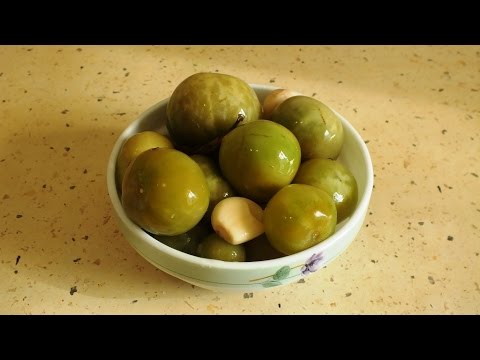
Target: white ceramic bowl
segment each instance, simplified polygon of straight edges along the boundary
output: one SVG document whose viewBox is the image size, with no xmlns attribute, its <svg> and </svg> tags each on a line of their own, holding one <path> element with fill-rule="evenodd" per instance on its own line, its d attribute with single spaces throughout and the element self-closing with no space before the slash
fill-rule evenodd
<svg viewBox="0 0 480 360">
<path fill-rule="evenodd" d="M 207 289 L 224 291 L 231 290 L 251 292 L 295 282 L 322 268 L 344 251 L 354 239 L 362 226 L 368 208 L 373 186 L 373 168 L 370 156 L 364 141 L 348 121 L 340 115 L 344 129 L 344 143 L 339 160 L 350 169 L 358 182 L 358 203 L 353 215 L 337 225 L 335 233 L 323 242 L 302 252 L 276 259 L 256 262 L 227 262 L 197 257 L 176 250 L 156 240 L 131 221 L 124 212 L 115 184 L 115 165 L 117 156 L 124 141 L 137 132 L 148 130 L 157 130 L 165 133 L 166 109 L 168 98 L 156 104 L 142 114 L 126 128 L 115 143 L 108 163 L 107 174 L 107 185 L 114 212 L 123 234 L 132 247 L 149 262 L 166 273 L 192 284 Z M 251 84 L 261 102 L 269 92 L 277 88 L 272 86 Z"/>
</svg>

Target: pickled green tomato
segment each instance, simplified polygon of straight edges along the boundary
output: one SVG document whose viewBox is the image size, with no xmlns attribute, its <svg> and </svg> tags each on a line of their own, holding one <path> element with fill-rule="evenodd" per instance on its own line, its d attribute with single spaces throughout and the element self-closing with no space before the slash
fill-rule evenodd
<svg viewBox="0 0 480 360">
<path fill-rule="evenodd" d="M 235 245 L 229 243 L 224 240 L 218 235 L 216 233 L 212 233 L 205 238 L 198 246 L 198 256 L 205 258 L 227 261 L 232 262 L 242 262 L 246 260 L 246 255 L 245 248 L 243 244 Z"/>
<path fill-rule="evenodd" d="M 302 163 L 292 183 L 306 184 L 314 186 L 324 190 L 331 196 L 334 201 L 337 211 L 337 221 L 338 223 L 351 215 L 356 207 L 358 196 L 358 189 L 356 180 L 353 175 L 344 165 L 337 161 L 328 159 L 312 159 Z"/>
<path fill-rule="evenodd" d="M 173 248 L 180 251 L 193 255 L 197 255 L 197 248 L 200 241 L 213 231 L 209 227 L 204 224 L 200 223 L 190 230 L 185 233 L 180 234 L 172 236 L 160 235 L 154 235 L 154 239 L 155 238 L 164 244 Z"/>
<path fill-rule="evenodd" d="M 343 126 L 339 117 L 323 103 L 313 98 L 305 96 L 295 96 L 287 99 L 278 106 L 272 113 L 272 120 L 290 129 L 297 138 L 300 144 L 302 153 L 302 160 L 307 160 L 313 158 L 325 158 L 336 159 L 340 153 L 344 138 Z"/>
<path fill-rule="evenodd" d="M 208 186 L 210 194 L 210 200 L 208 209 L 207 216 L 211 215 L 213 209 L 218 202 L 226 198 L 234 195 L 233 189 L 230 185 L 222 176 L 218 167 L 211 158 L 206 156 L 196 154 L 198 155 L 192 155 L 191 157 L 200 167 L 204 173 Z"/>
<path fill-rule="evenodd" d="M 247 83 L 236 77 L 224 74 L 214 73 L 197 73 L 182 81 L 175 89 L 167 105 L 167 128 L 176 145 L 192 149 L 202 146 L 227 133 L 237 121 L 239 114 L 244 114 L 243 123 L 257 120 L 261 113 L 261 105 L 255 92 Z"/>
<path fill-rule="evenodd" d="M 284 255 L 272 247 L 265 234 L 263 234 L 258 237 L 245 243 L 246 255 L 247 261 L 261 261 L 279 258 L 284 256 Z"/>
<path fill-rule="evenodd" d="M 281 188 L 291 183 L 298 169 L 301 159 L 300 146 L 295 136 L 285 127 L 268 120 L 257 120 L 237 127 L 223 138 L 220 148 L 219 157 L 220 168 L 224 176 L 239 194 L 260 204 L 266 202 Z"/>
<path fill-rule="evenodd" d="M 273 196 L 267 205 L 264 211 L 264 217 L 265 233 L 271 245 L 277 250 L 287 255 L 293 254 L 309 248 L 319 243 L 327 238 L 334 233 L 337 215 L 335 205 L 331 197 L 325 191 L 309 185 L 297 184 L 292 184 L 283 188 Z"/>
<path fill-rule="evenodd" d="M 143 131 L 128 138 L 122 146 L 117 158 L 116 167 L 116 178 L 117 186 L 121 188 L 123 177 L 128 166 L 139 154 L 146 150 L 157 147 L 164 148 L 173 148 L 173 145 L 167 137 L 155 131 Z"/>
<path fill-rule="evenodd" d="M 150 233 L 173 236 L 186 232 L 194 227 L 201 219 L 207 210 L 209 202 L 209 191 L 205 177 L 200 167 L 189 156 L 175 149 L 155 148 L 141 153 L 128 167 L 122 183 L 122 204 L 128 217 L 134 222 Z"/>
</svg>

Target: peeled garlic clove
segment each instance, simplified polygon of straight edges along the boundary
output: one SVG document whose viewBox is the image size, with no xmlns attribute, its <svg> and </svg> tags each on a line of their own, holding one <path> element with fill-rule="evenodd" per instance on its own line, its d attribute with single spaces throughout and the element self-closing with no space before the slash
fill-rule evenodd
<svg viewBox="0 0 480 360">
<path fill-rule="evenodd" d="M 264 100 L 263 105 L 263 119 L 270 119 L 271 115 L 277 106 L 287 99 L 294 96 L 302 95 L 302 94 L 291 90 L 285 89 L 276 89 L 269 93 Z"/>
<path fill-rule="evenodd" d="M 235 245 L 244 243 L 255 238 L 264 233 L 263 218 L 263 209 L 257 204 L 248 198 L 238 197 L 231 197 L 223 200 L 218 203 L 213 210 L 211 218 L 212 226 L 216 233 L 226 241 Z"/>
</svg>

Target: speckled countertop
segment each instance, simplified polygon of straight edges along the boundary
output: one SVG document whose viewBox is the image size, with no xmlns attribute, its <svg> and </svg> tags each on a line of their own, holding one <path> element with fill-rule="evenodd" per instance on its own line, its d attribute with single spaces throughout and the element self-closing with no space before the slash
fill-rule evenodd
<svg viewBox="0 0 480 360">
<path fill-rule="evenodd" d="M 0 314 L 131 313 L 175 314 L 432 314 L 479 314 L 480 307 L 480 46 L 207 46 L 7 46 L 0 48 Z M 367 141 L 376 171 L 374 192 L 364 227 L 347 251 L 324 269 L 300 283 L 257 293 L 215 293 L 192 286 L 157 270 L 134 251 L 122 236 L 113 217 L 106 187 L 106 165 L 112 146 L 123 129 L 144 110 L 170 94 L 178 83 L 191 74 L 200 71 L 215 71 L 235 75 L 251 83 L 270 83 L 312 95 L 342 113 L 359 131 Z"/>
</svg>

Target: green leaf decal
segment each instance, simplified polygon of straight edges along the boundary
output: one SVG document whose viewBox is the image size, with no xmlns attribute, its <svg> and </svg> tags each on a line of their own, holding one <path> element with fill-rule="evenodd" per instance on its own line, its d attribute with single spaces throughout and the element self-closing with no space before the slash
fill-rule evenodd
<svg viewBox="0 0 480 360">
<path fill-rule="evenodd" d="M 272 281 L 269 281 L 262 283 L 262 286 L 266 288 L 277 286 L 282 284 L 281 283 L 280 281 L 270 280 Z"/>
<path fill-rule="evenodd" d="M 273 275 L 273 280 L 283 280 L 287 278 L 290 273 L 290 269 L 291 270 L 289 266 L 285 266 L 281 268 Z"/>
</svg>

